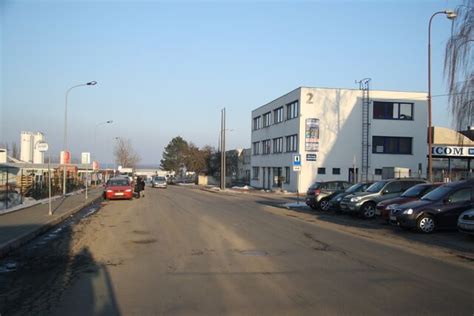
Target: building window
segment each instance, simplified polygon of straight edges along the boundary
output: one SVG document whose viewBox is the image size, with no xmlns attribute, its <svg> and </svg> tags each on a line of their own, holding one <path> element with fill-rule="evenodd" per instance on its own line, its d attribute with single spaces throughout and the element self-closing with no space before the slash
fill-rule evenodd
<svg viewBox="0 0 474 316">
<path fill-rule="evenodd" d="M 326 168 L 322 167 L 321 167 L 317 169 L 317 173 L 320 174 L 326 174 Z"/>
<path fill-rule="evenodd" d="M 260 116 L 253 118 L 253 130 L 257 130 L 261 128 L 261 116 Z"/>
<path fill-rule="evenodd" d="M 297 136 L 299 135 L 292 135 L 290 136 L 286 136 L 286 152 L 296 152 L 298 147 L 298 141 Z"/>
<path fill-rule="evenodd" d="M 252 167 L 252 179 L 257 180 L 259 179 L 259 167 Z"/>
<path fill-rule="evenodd" d="M 262 143 L 263 147 L 263 153 L 264 155 L 272 153 L 271 152 L 271 141 L 269 138 L 268 140 L 264 140 Z"/>
<path fill-rule="evenodd" d="M 340 168 L 332 168 L 332 174 L 335 175 L 340 175 Z"/>
<path fill-rule="evenodd" d="M 377 167 L 374 171 L 375 175 L 382 175 L 382 169 L 378 168 Z"/>
<path fill-rule="evenodd" d="M 282 168 L 280 167 L 273 167 L 273 187 L 277 187 L 281 186 L 282 182 L 281 183 L 282 172 Z"/>
<path fill-rule="evenodd" d="M 373 118 L 376 119 L 402 120 L 413 120 L 413 103 L 407 103 L 387 102 L 373 101 Z"/>
<path fill-rule="evenodd" d="M 274 124 L 275 124 L 279 123 L 283 121 L 283 107 L 280 107 L 273 111 L 274 115 Z"/>
<path fill-rule="evenodd" d="M 271 125 L 271 112 L 270 112 L 263 114 L 263 127 L 267 127 Z"/>
<path fill-rule="evenodd" d="M 273 153 L 279 153 L 283 152 L 283 137 L 279 137 L 281 138 L 277 138 L 273 139 Z"/>
<path fill-rule="evenodd" d="M 285 167 L 285 183 L 288 184 L 290 183 L 290 167 Z"/>
<path fill-rule="evenodd" d="M 298 115 L 298 101 L 295 101 L 286 105 L 287 111 L 287 117 L 288 121 L 290 119 L 296 118 Z"/>
<path fill-rule="evenodd" d="M 373 136 L 372 141 L 372 153 L 379 154 L 405 154 L 407 155 L 412 154 L 412 137 L 393 137 L 377 136 Z"/>
<path fill-rule="evenodd" d="M 253 155 L 259 155 L 260 153 L 260 142 L 253 142 L 252 146 L 253 150 L 253 152 L 252 150 Z"/>
</svg>

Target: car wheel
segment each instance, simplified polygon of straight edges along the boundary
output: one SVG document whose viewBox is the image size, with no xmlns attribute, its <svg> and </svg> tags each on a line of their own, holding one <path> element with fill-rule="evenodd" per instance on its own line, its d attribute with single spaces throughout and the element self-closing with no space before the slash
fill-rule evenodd
<svg viewBox="0 0 474 316">
<path fill-rule="evenodd" d="M 417 227 L 420 232 L 425 233 L 431 233 L 435 230 L 436 226 L 434 218 L 430 215 L 426 214 L 422 214 L 424 215 L 421 215 L 417 222 Z"/>
<path fill-rule="evenodd" d="M 321 209 L 321 210 L 325 211 L 329 211 L 330 207 L 329 201 L 326 199 L 322 199 L 319 204 L 319 205 Z"/>
<path fill-rule="evenodd" d="M 374 218 L 375 216 L 375 204 L 371 202 L 366 202 L 368 203 L 363 204 L 362 209 L 362 216 L 367 219 Z"/>
</svg>

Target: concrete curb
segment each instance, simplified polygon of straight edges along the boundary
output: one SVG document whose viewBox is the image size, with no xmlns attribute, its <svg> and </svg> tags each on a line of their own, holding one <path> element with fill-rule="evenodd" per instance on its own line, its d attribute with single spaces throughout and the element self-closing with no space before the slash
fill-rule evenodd
<svg viewBox="0 0 474 316">
<path fill-rule="evenodd" d="M 31 231 L 11 240 L 0 245 L 0 258 L 4 257 L 9 253 L 16 249 L 17 249 L 38 236 L 60 223 L 70 216 L 83 209 L 93 204 L 102 199 L 102 195 L 99 196 L 87 202 L 77 206 L 67 211 L 63 214 L 57 217 L 52 219 L 41 226 Z"/>
<path fill-rule="evenodd" d="M 250 195 L 262 198 L 262 199 L 273 200 L 276 198 L 283 198 L 281 199 L 295 197 L 291 195 L 280 195 L 272 193 L 266 193 L 272 196 L 265 196 L 265 193 L 257 192 L 252 192 L 244 191 L 242 192 L 238 191 L 234 192 L 230 191 L 225 191 L 213 190 L 203 187 L 199 187 L 199 191 L 200 190 L 212 193 L 221 194 L 232 196 L 239 196 Z"/>
</svg>

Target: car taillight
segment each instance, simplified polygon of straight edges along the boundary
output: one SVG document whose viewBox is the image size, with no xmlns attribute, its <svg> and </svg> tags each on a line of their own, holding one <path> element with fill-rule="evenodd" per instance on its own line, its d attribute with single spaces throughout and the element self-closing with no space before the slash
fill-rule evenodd
<svg viewBox="0 0 474 316">
<path fill-rule="evenodd" d="M 319 195 L 321 192 L 321 190 L 319 189 L 315 189 L 314 192 L 315 195 Z"/>
<path fill-rule="evenodd" d="M 125 192 L 131 192 L 133 190 L 129 189 L 126 189 Z"/>
<path fill-rule="evenodd" d="M 112 190 L 106 190 L 107 193 L 112 193 L 114 191 Z"/>
</svg>

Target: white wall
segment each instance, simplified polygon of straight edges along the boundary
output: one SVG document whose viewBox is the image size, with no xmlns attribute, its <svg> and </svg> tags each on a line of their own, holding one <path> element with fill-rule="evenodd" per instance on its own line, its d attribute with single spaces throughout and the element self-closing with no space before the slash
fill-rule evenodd
<svg viewBox="0 0 474 316">
<path fill-rule="evenodd" d="M 36 149 L 36 145 L 44 140 L 44 136 L 42 133 L 38 132 L 38 133 L 33 134 L 33 163 L 38 164 L 43 164 L 44 162 L 44 153 Z"/>
<path fill-rule="evenodd" d="M 294 119 L 277 124 L 252 132 L 252 142 L 276 138 L 298 133 L 299 137 L 299 152 L 302 157 L 302 168 L 300 182 L 300 191 L 305 191 L 315 180 L 349 180 L 349 168 L 353 167 L 354 156 L 360 174 L 361 170 L 362 136 L 362 92 L 357 89 L 299 88 L 251 112 L 253 129 L 253 118 L 299 99 L 300 115 L 298 119 Z M 417 172 L 419 162 L 426 168 L 426 157 L 427 149 L 426 138 L 427 116 L 426 94 L 422 93 L 387 91 L 370 91 L 370 101 L 404 101 L 414 103 L 414 120 L 373 120 L 372 102 L 369 109 L 369 120 L 370 124 L 369 144 L 372 145 L 372 136 L 400 136 L 413 137 L 412 150 L 412 155 L 374 154 L 369 146 L 369 178 L 372 178 L 375 169 L 392 166 L 410 168 L 413 173 Z M 306 154 L 305 147 L 305 118 L 318 118 L 320 122 L 320 142 L 317 162 L 306 162 Z M 252 166 L 267 167 L 282 167 L 291 166 L 293 153 L 276 154 L 252 156 Z M 296 191 L 296 173 L 292 172 L 290 184 L 282 187 L 287 190 Z M 250 181 L 252 186 L 263 187 L 262 172 L 261 167 L 259 179 Z M 318 166 L 326 168 L 326 175 L 317 175 Z M 340 168 L 341 174 L 336 176 L 332 174 L 332 168 Z M 282 148 L 286 148 L 285 138 Z M 286 108 L 283 116 L 286 120 Z"/>
<path fill-rule="evenodd" d="M 33 144 L 32 134 L 29 132 L 21 132 L 20 151 L 20 160 L 25 161 L 23 162 L 28 162 L 32 163 L 33 161 L 33 147 L 32 142 Z"/>
</svg>

